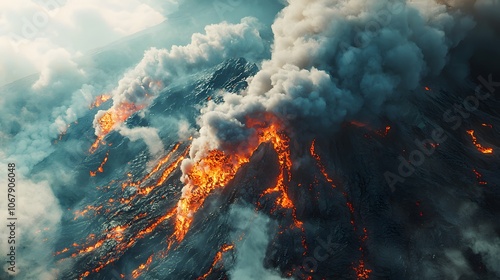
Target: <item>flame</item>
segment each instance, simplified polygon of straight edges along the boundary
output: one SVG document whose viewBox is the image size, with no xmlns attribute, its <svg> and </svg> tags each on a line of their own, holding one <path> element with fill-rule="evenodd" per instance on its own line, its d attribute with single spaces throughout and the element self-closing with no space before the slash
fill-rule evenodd
<svg viewBox="0 0 500 280">
<path fill-rule="evenodd" d="M 133 279 L 137 279 L 144 271 L 145 269 L 149 267 L 152 262 L 153 258 L 153 255 L 151 255 L 144 264 L 138 265 L 140 266 L 136 269 L 132 271 L 132 277 Z"/>
<path fill-rule="evenodd" d="M 105 95 L 101 95 L 97 96 L 90 106 L 89 109 L 94 109 L 92 108 L 100 107 L 100 106 L 111 98 L 111 96 L 109 95 L 103 94 Z"/>
<path fill-rule="evenodd" d="M 430 87 L 426 86 L 424 88 L 426 91 L 430 91 L 431 90 Z"/>
<path fill-rule="evenodd" d="M 473 130 L 468 130 L 467 133 L 471 136 L 473 144 L 476 146 L 477 150 L 484 154 L 492 154 L 493 152 L 493 148 L 486 148 L 481 145 L 481 144 L 477 142 L 477 139 L 475 135 L 475 131 Z"/>
<path fill-rule="evenodd" d="M 202 276 L 198 277 L 197 280 L 202 280 L 207 278 L 212 272 L 215 267 L 222 259 L 223 253 L 227 252 L 227 251 L 235 249 L 233 244 L 224 244 L 221 248 L 217 253 L 216 256 L 215 256 L 210 268 L 209 271 Z"/>
<path fill-rule="evenodd" d="M 96 171 L 90 171 L 90 176 L 92 177 L 96 176 L 97 172 L 102 173 L 104 172 L 104 170 L 103 168 L 107 161 L 108 161 L 109 152 L 108 150 L 103 160 L 99 166 Z"/>
</svg>

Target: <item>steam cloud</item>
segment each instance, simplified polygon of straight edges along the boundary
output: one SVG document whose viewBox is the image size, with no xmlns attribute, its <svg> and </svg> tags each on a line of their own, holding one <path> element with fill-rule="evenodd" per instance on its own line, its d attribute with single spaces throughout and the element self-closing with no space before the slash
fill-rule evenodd
<svg viewBox="0 0 500 280">
<path fill-rule="evenodd" d="M 222 23 L 205 27 L 206 34 L 193 34 L 190 45 L 182 46 L 173 46 L 171 50 L 161 49 L 152 49 L 146 52 L 141 62 L 131 71 L 126 74 L 120 81 L 117 88 L 113 90 L 113 107 L 108 110 L 116 113 L 114 117 L 117 124 L 138 110 L 148 106 L 160 92 L 164 88 L 176 78 L 214 65 L 228 58 L 244 56 L 250 59 L 257 59 L 263 55 L 265 47 L 259 33 L 259 24 L 255 18 L 245 18 L 238 24 Z M 107 111 L 100 111 L 95 117 L 94 124 L 97 136 L 104 135 L 98 121 Z M 125 106 L 131 103 L 135 106 Z"/>
<path fill-rule="evenodd" d="M 423 79 L 440 76 L 449 60 L 450 49 L 457 45 L 474 25 L 472 18 L 457 11 L 448 11 L 447 6 L 430 1 L 369 1 L 365 0 L 347 1 L 310 1 L 290 0 L 289 5 L 282 10 L 272 27 L 274 35 L 274 42 L 271 59 L 263 62 L 261 70 L 251 79 L 247 90 L 239 94 L 225 94 L 225 102 L 220 104 L 210 103 L 203 111 L 200 120 L 200 137 L 194 140 L 190 155 L 192 159 L 199 160 L 208 150 L 243 145 L 250 137 L 239 138 L 252 133 L 244 128 L 245 117 L 264 112 L 271 112 L 287 123 L 293 132 L 317 135 L 326 131 L 336 131 L 342 122 L 369 115 L 391 114 L 391 108 L 415 92 Z"/>
</svg>

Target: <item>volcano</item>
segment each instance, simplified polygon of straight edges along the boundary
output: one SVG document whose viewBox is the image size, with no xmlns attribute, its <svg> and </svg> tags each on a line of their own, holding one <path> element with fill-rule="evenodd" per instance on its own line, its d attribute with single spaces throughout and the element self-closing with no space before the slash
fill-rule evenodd
<svg viewBox="0 0 500 280">
<path fill-rule="evenodd" d="M 500 72 L 494 64 L 500 46 L 498 17 L 489 15 L 494 3 L 458 1 L 378 1 L 289 0 L 282 4 L 269 27 L 264 19 L 245 17 L 206 25 L 203 32 L 193 34 L 190 43 L 148 49 L 138 63 L 107 80 L 105 85 L 84 85 L 80 91 L 93 93 L 84 108 L 72 103 L 51 113 L 58 130 L 29 135 L 30 141 L 18 141 L 16 148 L 26 148 L 27 143 L 45 143 L 50 149 L 46 151 L 11 158 L 30 158 L 21 175 L 53 193 L 53 205 L 61 213 L 33 235 L 53 234 L 50 248 L 22 261 L 40 265 L 41 276 L 22 270 L 16 275 L 1 272 L 0 277 L 63 279 L 244 279 L 499 279 L 500 243 L 499 165 L 500 105 L 498 94 Z M 215 1 L 213 7 L 220 17 L 238 4 Z M 25 134 L 13 128 L 9 133 L 13 140 Z M 125 49 L 122 40 L 111 47 Z M 15 90 L 14 84 L 2 90 Z"/>
</svg>

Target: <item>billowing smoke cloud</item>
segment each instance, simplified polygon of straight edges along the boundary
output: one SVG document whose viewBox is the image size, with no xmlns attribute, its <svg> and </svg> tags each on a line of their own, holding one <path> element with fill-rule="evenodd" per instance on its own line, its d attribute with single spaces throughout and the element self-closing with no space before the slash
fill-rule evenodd
<svg viewBox="0 0 500 280">
<path fill-rule="evenodd" d="M 106 111 L 101 111 L 95 116 L 94 125 L 98 136 L 104 135 L 135 112 L 148 106 L 159 93 L 176 78 L 214 65 L 228 58 L 244 56 L 250 59 L 261 58 L 266 47 L 259 34 L 259 24 L 255 18 L 245 18 L 238 24 L 230 24 L 225 22 L 205 27 L 205 34 L 195 33 L 191 39 L 191 43 L 185 46 L 173 46 L 170 50 L 154 48 L 146 52 L 141 62 L 121 79 L 117 87 L 113 91 L 113 107 Z M 112 124 L 106 128 L 99 124 L 100 119 L 107 113 Z"/>
<path fill-rule="evenodd" d="M 271 236 L 270 232 L 273 224 L 269 218 L 263 214 L 254 212 L 253 208 L 233 205 L 229 213 L 231 221 L 235 221 L 232 239 L 237 241 L 235 245 L 236 255 L 236 259 L 232 267 L 228 267 L 231 279 L 254 280 L 261 279 L 278 280 L 282 279 L 278 273 L 264 268 L 263 264 L 268 244 Z"/>
<path fill-rule="evenodd" d="M 244 145 L 252 132 L 247 130 L 244 125 L 247 117 L 268 111 L 279 117 L 295 133 L 308 135 L 337 130 L 341 122 L 369 115 L 391 115 L 392 107 L 404 100 L 416 90 L 423 79 L 436 77 L 443 73 L 449 57 L 450 49 L 456 46 L 474 25 L 473 20 L 457 11 L 450 10 L 444 5 L 429 1 L 369 1 L 365 0 L 347 1 L 318 0 L 314 1 L 290 0 L 288 5 L 279 15 L 272 27 L 275 36 L 271 59 L 262 63 L 262 69 L 251 79 L 247 90 L 239 94 L 227 94 L 222 104 L 211 103 L 204 109 L 200 121 L 200 137 L 194 140 L 190 156 L 197 161 L 207 150 Z"/>
<path fill-rule="evenodd" d="M 121 127 L 119 131 L 120 134 L 128 138 L 132 141 L 136 141 L 140 139 L 144 141 L 144 142 L 148 147 L 150 153 L 155 160 L 159 156 L 164 153 L 164 149 L 163 144 L 158 134 L 158 130 L 154 128 L 150 127 L 141 127 L 133 128 Z"/>
</svg>

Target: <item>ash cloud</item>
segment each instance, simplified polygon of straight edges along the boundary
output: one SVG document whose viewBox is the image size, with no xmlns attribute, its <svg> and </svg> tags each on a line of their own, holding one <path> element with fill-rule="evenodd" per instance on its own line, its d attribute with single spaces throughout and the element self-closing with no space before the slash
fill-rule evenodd
<svg viewBox="0 0 500 280">
<path fill-rule="evenodd" d="M 372 115 L 387 115 L 396 118 L 393 114 L 394 108 L 410 98 L 421 85 L 421 81 L 437 77 L 442 74 L 450 58 L 450 50 L 459 44 L 474 26 L 473 19 L 457 10 L 450 10 L 444 5 L 427 0 L 423 6 L 420 1 L 407 2 L 403 1 L 297 1 L 291 0 L 278 16 L 273 25 L 274 40 L 271 59 L 263 62 L 260 71 L 250 80 L 248 89 L 238 94 L 226 94 L 224 103 L 218 104 L 209 104 L 200 119 L 200 137 L 194 141 L 190 156 L 195 159 L 202 157 L 207 150 L 224 147 L 226 142 L 234 142 L 229 146 L 244 145 L 248 138 L 240 139 L 241 135 L 249 135 L 252 131 L 245 131 L 245 117 L 264 112 L 271 112 L 287 123 L 287 127 L 298 134 L 317 135 L 325 131 L 335 132 L 342 122 Z"/>
</svg>

